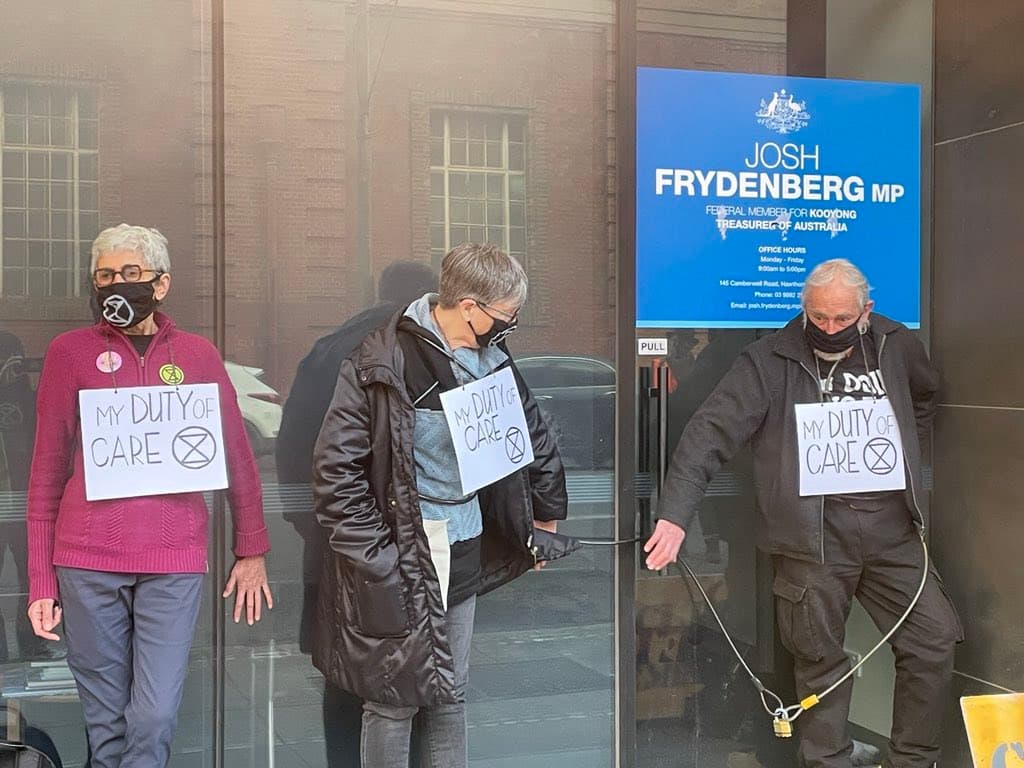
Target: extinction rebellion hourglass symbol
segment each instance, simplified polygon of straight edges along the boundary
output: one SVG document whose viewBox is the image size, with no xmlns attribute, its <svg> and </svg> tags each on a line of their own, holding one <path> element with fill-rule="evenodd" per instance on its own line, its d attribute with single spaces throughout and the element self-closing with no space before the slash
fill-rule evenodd
<svg viewBox="0 0 1024 768">
<path fill-rule="evenodd" d="M 211 432 L 203 427 L 191 426 L 180 431 L 174 438 L 172 444 L 172 450 L 175 460 L 183 467 L 190 469 L 202 469 L 209 465 L 215 457 L 217 452 L 216 440 Z"/>
<path fill-rule="evenodd" d="M 877 475 L 883 475 L 891 473 L 895 468 L 897 463 L 896 448 L 892 441 L 882 437 L 877 437 L 872 439 L 865 445 L 863 457 L 865 465 L 869 471 Z"/>
<path fill-rule="evenodd" d="M 507 457 L 512 463 L 517 464 L 521 462 L 525 455 L 525 437 L 522 431 L 517 427 L 511 427 L 506 431 L 505 438 L 505 449 Z"/>
</svg>

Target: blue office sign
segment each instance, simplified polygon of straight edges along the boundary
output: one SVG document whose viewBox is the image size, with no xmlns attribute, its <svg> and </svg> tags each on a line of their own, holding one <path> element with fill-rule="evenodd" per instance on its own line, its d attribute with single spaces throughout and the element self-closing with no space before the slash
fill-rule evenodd
<svg viewBox="0 0 1024 768">
<path fill-rule="evenodd" d="M 799 296 L 806 275 L 818 263 L 836 257 L 849 258 L 867 274 L 879 311 L 916 329 L 920 323 L 920 89 L 916 85 L 643 68 L 637 74 L 637 328 L 780 328 L 799 311 Z"/>
</svg>

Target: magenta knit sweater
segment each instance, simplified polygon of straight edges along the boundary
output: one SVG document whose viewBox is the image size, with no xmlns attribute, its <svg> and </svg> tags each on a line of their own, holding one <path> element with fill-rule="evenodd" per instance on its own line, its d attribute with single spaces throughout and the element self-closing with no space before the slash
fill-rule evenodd
<svg viewBox="0 0 1024 768">
<path fill-rule="evenodd" d="M 29 601 L 59 597 L 55 566 L 128 573 L 201 573 L 207 570 L 207 507 L 202 493 L 184 493 L 89 502 L 85 498 L 84 470 L 78 407 L 78 390 L 163 384 L 158 374 L 162 365 L 173 363 L 184 372 L 184 383 L 218 383 L 229 481 L 228 493 L 234 528 L 234 553 L 240 557 L 264 554 L 270 547 L 263 515 L 261 482 L 233 389 L 216 348 L 206 338 L 178 330 L 167 315 L 155 314 L 158 331 L 142 359 L 127 336 L 103 323 L 65 333 L 53 339 L 47 351 L 37 393 L 37 426 L 27 503 L 27 530 L 29 554 Z M 107 352 L 112 352 L 117 370 L 105 361 Z"/>
</svg>

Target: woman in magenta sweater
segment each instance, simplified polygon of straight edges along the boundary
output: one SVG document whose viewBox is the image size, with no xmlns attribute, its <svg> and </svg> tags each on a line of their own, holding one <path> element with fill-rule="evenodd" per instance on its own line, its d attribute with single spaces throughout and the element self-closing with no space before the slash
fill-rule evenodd
<svg viewBox="0 0 1024 768">
<path fill-rule="evenodd" d="M 171 476 L 172 456 L 161 455 L 155 426 L 144 451 L 128 440 L 119 452 L 117 432 L 85 442 L 80 409 L 80 391 L 107 390 L 115 397 L 159 397 L 160 388 L 186 399 L 192 384 L 216 384 L 212 408 L 220 412 L 223 458 L 233 522 L 235 562 L 223 594 L 235 594 L 234 620 L 259 621 L 264 600 L 273 607 L 263 557 L 270 547 L 263 515 L 260 480 L 233 389 L 217 350 L 206 338 L 178 330 L 169 317 L 154 310 L 168 293 L 171 281 L 167 241 L 157 230 L 124 224 L 102 231 L 92 246 L 92 290 L 103 319 L 93 326 L 64 333 L 53 340 L 47 351 L 37 393 L 37 431 L 28 492 L 29 614 L 36 635 L 58 641 L 54 631 L 63 619 L 70 667 L 77 683 L 86 723 L 93 768 L 134 768 L 166 765 L 182 692 L 207 563 L 207 509 L 201 487 L 183 493 L 139 486 L 145 464 L 156 464 L 162 480 Z M 193 438 L 194 456 L 178 451 L 179 474 L 188 477 L 205 449 Z M 109 473 L 102 491 L 94 477 L 103 468 Z M 109 467 L 119 468 L 111 490 Z"/>
</svg>

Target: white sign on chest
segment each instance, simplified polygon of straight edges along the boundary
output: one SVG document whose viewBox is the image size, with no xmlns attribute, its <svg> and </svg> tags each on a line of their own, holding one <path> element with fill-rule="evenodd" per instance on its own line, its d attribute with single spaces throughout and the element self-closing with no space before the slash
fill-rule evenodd
<svg viewBox="0 0 1024 768">
<path fill-rule="evenodd" d="M 223 489 L 228 485 L 218 387 L 216 383 L 172 386 L 154 386 L 80 390 L 79 397 L 87 501 Z"/>
<path fill-rule="evenodd" d="M 893 408 L 888 398 L 797 404 L 794 409 L 797 424 L 801 496 L 861 493 L 903 490 L 906 486 L 902 440 Z"/>
<path fill-rule="evenodd" d="M 439 395 L 455 448 L 463 493 L 468 495 L 530 464 L 534 457 L 532 445 L 521 400 L 514 376 L 510 368 L 503 369 L 473 382 L 450 390 Z"/>
</svg>

